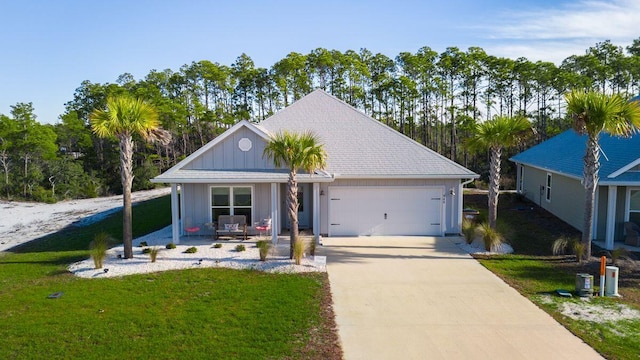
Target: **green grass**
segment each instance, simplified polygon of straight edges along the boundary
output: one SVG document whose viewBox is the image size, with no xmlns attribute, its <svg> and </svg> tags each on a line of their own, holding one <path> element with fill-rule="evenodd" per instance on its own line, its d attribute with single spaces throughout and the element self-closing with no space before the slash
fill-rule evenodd
<svg viewBox="0 0 640 360">
<path fill-rule="evenodd" d="M 94 234 L 104 231 L 121 240 L 121 216 L 114 215 L 96 224 L 81 228 L 70 228 L 25 245 L 0 257 L 0 359 L 65 358 L 101 359 L 108 358 L 153 358 L 166 359 L 189 358 L 225 359 L 238 358 L 301 358 L 300 352 L 309 344 L 311 330 L 320 327 L 320 305 L 317 300 L 326 284 L 326 274 L 297 275 L 265 273 L 212 268 L 129 276 L 121 278 L 83 279 L 72 276 L 65 268 L 72 262 L 88 257 L 88 246 Z M 134 206 L 134 237 L 166 226 L 170 220 L 168 196 Z M 47 299 L 48 295 L 55 292 L 64 292 L 59 299 Z"/>
<path fill-rule="evenodd" d="M 575 320 L 562 314 L 559 306 L 564 302 L 579 302 L 583 300 L 562 298 L 555 295 L 555 290 L 562 289 L 574 291 L 576 267 L 567 263 L 571 259 L 561 256 L 552 256 L 552 243 L 560 236 L 576 236 L 557 219 L 552 219 L 546 212 L 530 209 L 531 204 L 526 204 L 527 210 L 520 210 L 523 204 L 514 196 L 501 195 L 499 205 L 498 228 L 505 236 L 514 249 L 515 254 L 484 257 L 477 257 L 481 264 L 500 277 L 549 314 L 605 357 L 609 359 L 630 359 L 640 354 L 640 320 L 627 320 L 605 323 Z M 623 289 L 630 295 L 621 299 L 611 298 L 592 298 L 591 303 L 606 307 L 622 304 L 638 309 L 636 289 Z M 477 201 L 473 204 L 481 209 L 481 216 L 486 213 L 486 195 L 483 208 L 481 202 Z"/>
</svg>

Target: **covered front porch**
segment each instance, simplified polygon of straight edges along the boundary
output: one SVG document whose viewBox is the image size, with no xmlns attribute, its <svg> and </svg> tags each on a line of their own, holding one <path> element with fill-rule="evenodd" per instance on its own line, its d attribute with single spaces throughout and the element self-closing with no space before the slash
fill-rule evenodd
<svg viewBox="0 0 640 360">
<path fill-rule="evenodd" d="M 635 187 L 630 184 L 608 185 L 600 183 L 596 196 L 594 210 L 593 232 L 594 236 L 592 241 L 597 245 L 607 250 L 612 250 L 616 248 L 624 248 L 631 251 L 640 251 L 639 247 L 632 246 L 625 244 L 625 233 L 624 224 L 627 222 L 633 222 L 640 225 L 640 187 Z"/>
<path fill-rule="evenodd" d="M 242 182 L 237 179 L 229 179 L 223 182 L 191 183 L 171 183 L 172 230 L 171 241 L 176 244 L 182 244 L 186 241 L 214 241 L 217 223 L 219 215 L 245 215 L 248 237 L 255 241 L 256 238 L 269 239 L 273 245 L 281 244 L 289 228 L 286 206 L 286 177 L 277 182 Z M 300 203 L 299 218 L 304 220 L 299 223 L 299 227 L 306 231 L 319 243 L 321 214 L 320 205 L 320 182 L 333 179 L 328 177 L 306 175 L 306 182 L 304 178 L 299 182 L 298 195 Z M 267 231 L 260 231 L 255 228 L 264 219 L 271 219 L 271 229 Z"/>
</svg>

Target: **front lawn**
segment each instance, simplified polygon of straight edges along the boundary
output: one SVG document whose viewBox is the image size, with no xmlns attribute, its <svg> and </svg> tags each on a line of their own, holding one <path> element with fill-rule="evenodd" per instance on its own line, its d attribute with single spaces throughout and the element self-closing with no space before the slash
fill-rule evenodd
<svg viewBox="0 0 640 360">
<path fill-rule="evenodd" d="M 261 358 L 322 359 L 341 358 L 336 334 L 326 274 L 270 274 L 258 272 L 211 268 L 128 276 L 120 278 L 86 279 L 76 278 L 65 269 L 69 263 L 88 257 L 88 243 L 96 232 L 105 231 L 121 239 L 121 218 L 119 214 L 83 228 L 72 227 L 20 247 L 11 252 L 0 255 L 0 330 L 0 359 L 65 358 L 101 359 L 144 358 L 172 359 L 185 358 L 227 359 L 234 358 Z M 134 237 L 166 226 L 169 221 L 169 197 L 162 197 L 134 207 Z M 56 299 L 46 298 L 57 291 L 63 295 Z"/>
<path fill-rule="evenodd" d="M 575 274 L 585 272 L 593 274 L 597 286 L 599 279 L 599 263 L 596 258 L 589 262 L 578 264 L 573 256 L 551 256 L 551 243 L 560 236 L 580 236 L 579 232 L 532 203 L 522 201 L 518 196 L 511 194 L 500 195 L 498 217 L 498 228 L 506 234 L 515 251 L 514 255 L 487 256 L 477 256 L 478 261 L 544 310 L 608 359 L 623 359 L 636 358 L 640 352 L 640 319 L 627 319 L 622 316 L 623 311 L 618 306 L 623 305 L 633 310 L 640 310 L 640 277 L 638 273 L 638 263 L 634 260 L 626 260 L 620 263 L 620 291 L 622 298 L 592 298 L 587 301 L 576 298 L 561 298 L 554 293 L 556 289 L 575 290 Z M 486 194 L 465 194 L 465 206 L 471 206 L 481 211 L 481 217 L 486 215 Z M 593 315 L 588 319 L 574 319 L 584 308 Z M 602 249 L 594 247 L 593 252 L 597 256 Z M 601 312 L 605 314 L 604 318 L 595 318 Z"/>
</svg>

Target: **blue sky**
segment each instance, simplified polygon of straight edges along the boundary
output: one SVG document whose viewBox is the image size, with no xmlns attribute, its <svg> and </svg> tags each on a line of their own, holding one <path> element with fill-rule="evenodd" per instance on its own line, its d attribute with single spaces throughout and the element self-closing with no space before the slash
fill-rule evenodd
<svg viewBox="0 0 640 360">
<path fill-rule="evenodd" d="M 305 54 L 318 47 L 343 51 L 364 48 L 393 57 L 402 51 L 414 52 L 424 45 L 440 52 L 452 45 L 464 50 L 471 46 L 480 46 L 489 54 L 514 58 L 525 57 L 533 61 L 541 60 L 559 63 L 571 54 L 581 54 L 594 43 L 610 39 L 615 45 L 626 46 L 640 36 L 640 0 L 457 0 L 435 1 L 402 0 L 386 1 L 369 0 L 275 1 L 242 0 L 228 1 L 184 0 L 180 1 L 90 0 L 0 0 L 0 113 L 9 114 L 11 105 L 21 102 L 32 102 L 40 123 L 55 123 L 64 109 L 64 103 L 72 99 L 74 91 L 83 80 L 102 83 L 115 81 L 118 75 L 127 72 L 140 80 L 152 69 L 178 69 L 181 65 L 205 59 L 230 66 L 241 53 L 247 53 L 259 67 L 269 67 L 292 51 Z"/>
</svg>

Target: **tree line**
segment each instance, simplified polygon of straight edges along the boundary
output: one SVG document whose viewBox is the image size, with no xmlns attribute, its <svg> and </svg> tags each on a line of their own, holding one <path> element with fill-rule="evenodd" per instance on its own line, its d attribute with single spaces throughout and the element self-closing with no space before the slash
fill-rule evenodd
<svg viewBox="0 0 640 360">
<path fill-rule="evenodd" d="M 90 197 L 121 192 L 118 141 L 100 138 L 91 132 L 89 116 L 94 110 L 104 108 L 108 96 L 126 94 L 145 100 L 157 110 L 163 128 L 171 133 L 173 139 L 167 144 L 135 143 L 133 191 L 153 187 L 148 179 L 173 165 L 239 121 L 244 120 L 258 122 L 316 89 L 320 88 L 417 141 L 481 174 L 488 173 L 487 154 L 471 154 L 461 144 L 472 135 L 477 124 L 497 116 L 525 116 L 537 131 L 522 147 L 537 143 L 571 126 L 563 95 L 571 89 L 587 89 L 628 95 L 640 93 L 640 38 L 624 49 L 606 40 L 586 49 L 585 54 L 569 56 L 559 65 L 541 61 L 533 62 L 524 58 L 512 59 L 490 55 L 477 46 L 464 51 L 452 46 L 439 53 L 426 46 L 414 53 L 402 52 L 394 58 L 365 49 L 341 51 L 318 48 L 306 54 L 292 52 L 268 68 L 257 67 L 249 55 L 241 54 L 231 66 L 204 60 L 184 65 L 178 69 L 152 70 L 142 79 L 137 80 L 128 72 L 119 76 L 114 83 L 81 82 L 56 125 L 38 123 L 31 103 L 19 103 L 11 107 L 9 115 L 0 115 L 0 165 L 3 175 L 0 181 L 0 193 L 3 198 L 51 201 L 67 198 Z"/>
</svg>

